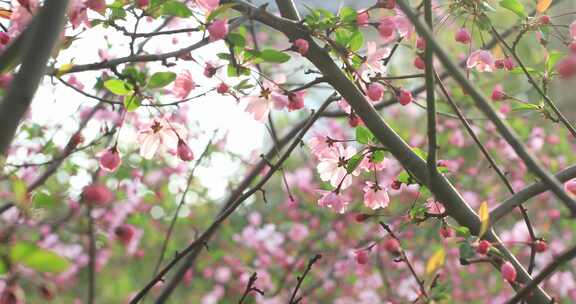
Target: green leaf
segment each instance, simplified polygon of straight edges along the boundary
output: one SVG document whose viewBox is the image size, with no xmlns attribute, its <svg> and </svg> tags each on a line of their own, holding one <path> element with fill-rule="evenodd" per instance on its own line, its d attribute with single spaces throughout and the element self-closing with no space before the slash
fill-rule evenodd
<svg viewBox="0 0 576 304">
<path fill-rule="evenodd" d="M 364 36 L 362 32 L 358 30 L 356 30 L 351 37 L 348 43 L 348 47 L 349 47 L 351 51 L 355 52 L 361 49 L 364 44 Z"/>
<path fill-rule="evenodd" d="M 227 73 L 229 77 L 236 77 L 244 75 L 245 76 L 249 76 L 251 73 L 250 69 L 247 68 L 242 66 L 235 66 L 231 64 L 230 63 L 227 67 Z"/>
<path fill-rule="evenodd" d="M 361 144 L 367 144 L 371 142 L 374 138 L 374 136 L 371 132 L 371 131 L 366 128 L 362 126 L 360 126 L 356 128 L 356 141 Z"/>
<path fill-rule="evenodd" d="M 521 18 L 525 18 L 527 16 L 525 10 L 524 6 L 517 0 L 503 0 L 499 2 L 500 6 L 509 10 L 513 12 L 518 16 Z"/>
<path fill-rule="evenodd" d="M 411 178 L 407 171 L 403 171 L 397 176 L 396 180 L 401 183 L 406 184 L 410 184 L 412 179 Z"/>
<path fill-rule="evenodd" d="M 51 251 L 41 248 L 34 244 L 29 242 L 19 242 L 10 248 L 10 259 L 15 262 L 37 271 L 42 272 L 59 273 L 65 271 L 70 266 L 70 262 L 64 258 Z"/>
<path fill-rule="evenodd" d="M 230 33 L 227 37 L 227 39 L 233 46 L 241 48 L 244 48 L 246 44 L 246 42 L 245 37 L 238 33 Z"/>
<path fill-rule="evenodd" d="M 356 21 L 358 13 L 357 14 L 356 10 L 350 7 L 343 7 L 339 12 L 339 16 L 342 22 L 347 23 L 353 23 Z"/>
<path fill-rule="evenodd" d="M 33 206 L 36 208 L 51 208 L 56 206 L 57 204 L 56 197 L 47 193 L 40 191 L 39 191 L 35 193 L 34 194 L 32 198 Z"/>
<path fill-rule="evenodd" d="M 175 1 L 170 1 L 165 3 L 162 7 L 162 15 L 166 15 L 178 17 L 185 18 L 192 16 L 192 12 L 191 11 L 183 2 Z"/>
<path fill-rule="evenodd" d="M 469 228 L 468 228 L 464 226 L 460 226 L 456 227 L 453 227 L 453 228 L 458 236 L 465 237 L 465 238 L 471 235 Z"/>
<path fill-rule="evenodd" d="M 384 151 L 380 150 L 379 150 L 372 152 L 371 159 L 371 161 L 374 163 L 379 163 L 383 161 L 385 157 L 384 155 L 385 155 Z"/>
<path fill-rule="evenodd" d="M 289 61 L 291 57 L 287 54 L 283 52 L 271 49 L 265 49 L 260 52 L 259 57 L 263 60 L 267 62 L 279 63 L 283 63 Z"/>
<path fill-rule="evenodd" d="M 177 75 L 173 72 L 157 72 L 152 75 L 147 85 L 148 88 L 151 89 L 161 88 L 164 87 L 174 81 Z"/>
<path fill-rule="evenodd" d="M 347 161 L 346 167 L 347 173 L 350 174 L 357 168 L 363 159 L 364 158 L 364 154 L 357 154 L 353 156 Z"/>
<path fill-rule="evenodd" d="M 129 84 L 122 80 L 118 79 L 109 79 L 104 82 L 104 87 L 107 89 L 112 93 L 116 95 L 122 96 L 129 95 L 133 93 L 133 89 L 132 85 Z"/>
<path fill-rule="evenodd" d="M 141 102 L 140 98 L 136 95 L 131 95 L 129 96 L 125 96 L 123 102 L 124 106 L 128 112 L 130 112 L 134 111 L 141 106 Z"/>
</svg>

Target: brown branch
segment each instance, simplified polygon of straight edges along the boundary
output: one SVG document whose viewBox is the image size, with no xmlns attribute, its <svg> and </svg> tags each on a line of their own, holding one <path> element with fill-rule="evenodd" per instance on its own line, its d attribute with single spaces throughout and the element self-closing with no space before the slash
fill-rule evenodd
<svg viewBox="0 0 576 304">
<path fill-rule="evenodd" d="M 302 275 L 297 277 L 297 284 L 290 298 L 288 303 L 291 304 L 296 304 L 300 302 L 303 298 L 301 297 L 296 298 L 297 294 L 300 289 L 303 282 L 306 277 L 311 270 L 313 265 L 319 260 L 321 259 L 322 255 L 318 254 L 315 255 L 315 256 L 310 259 L 305 270 Z"/>
</svg>

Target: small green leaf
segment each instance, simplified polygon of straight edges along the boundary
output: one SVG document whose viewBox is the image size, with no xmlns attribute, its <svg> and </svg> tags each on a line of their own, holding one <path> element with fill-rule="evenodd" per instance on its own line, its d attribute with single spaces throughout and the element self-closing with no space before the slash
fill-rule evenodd
<svg viewBox="0 0 576 304">
<path fill-rule="evenodd" d="M 374 138 L 374 136 L 371 132 L 371 131 L 366 128 L 362 126 L 360 126 L 356 128 L 356 141 L 361 144 L 367 144 L 371 142 Z"/>
<path fill-rule="evenodd" d="M 465 238 L 471 235 L 470 231 L 467 227 L 463 226 L 459 226 L 457 227 L 453 227 L 457 235 Z"/>
<path fill-rule="evenodd" d="M 164 87 L 174 81 L 176 77 L 176 74 L 172 72 L 156 72 L 151 76 L 149 81 L 147 85 L 147 88 L 152 89 L 160 88 Z"/>
<path fill-rule="evenodd" d="M 134 111 L 141 106 L 141 102 L 140 98 L 136 95 L 131 95 L 129 96 L 125 96 L 123 102 L 124 106 L 128 112 L 130 112 Z"/>
<path fill-rule="evenodd" d="M 383 161 L 385 157 L 384 155 L 385 155 L 384 151 L 380 150 L 376 150 L 378 151 L 374 151 L 371 156 L 371 161 L 374 163 L 379 163 Z"/>
<path fill-rule="evenodd" d="M 29 242 L 18 242 L 10 248 L 10 259 L 15 262 L 37 271 L 42 272 L 59 273 L 65 271 L 70 266 L 70 262 L 64 258 L 51 251 L 41 248 L 34 244 Z"/>
<path fill-rule="evenodd" d="M 364 44 L 364 36 L 362 32 L 358 30 L 356 30 L 351 37 L 348 43 L 348 47 L 349 47 L 351 51 L 355 52 L 361 49 Z"/>
<path fill-rule="evenodd" d="M 287 54 L 283 52 L 271 49 L 265 49 L 260 52 L 259 57 L 263 60 L 267 62 L 279 63 L 283 63 L 289 61 L 291 57 Z"/>
<path fill-rule="evenodd" d="M 499 2 L 500 6 L 509 10 L 513 12 L 518 16 L 521 18 L 525 18 L 527 16 L 525 10 L 524 6 L 517 0 L 503 0 Z"/>
<path fill-rule="evenodd" d="M 364 157 L 364 155 L 362 154 L 357 154 L 353 156 L 347 161 L 346 167 L 347 173 L 350 174 L 359 166 Z"/>
<path fill-rule="evenodd" d="M 133 93 L 133 88 L 130 84 L 123 81 L 124 80 L 116 79 L 109 79 L 104 82 L 104 87 L 110 91 L 112 93 L 116 95 L 122 96 L 129 95 Z"/>
<path fill-rule="evenodd" d="M 352 23 L 356 21 L 358 13 L 357 14 L 356 10 L 350 7 L 343 7 L 339 12 L 339 16 L 342 22 L 347 23 Z"/>
<path fill-rule="evenodd" d="M 34 194 L 32 198 L 33 206 L 36 208 L 51 208 L 56 206 L 57 204 L 56 197 L 45 192 L 39 191 L 35 193 Z"/>
<path fill-rule="evenodd" d="M 230 33 L 227 37 L 227 39 L 233 46 L 241 48 L 244 48 L 246 44 L 246 42 L 245 37 L 238 33 Z"/>
<path fill-rule="evenodd" d="M 411 178 L 407 171 L 403 171 L 397 176 L 396 180 L 401 183 L 406 184 L 410 184 L 412 179 Z"/>
<path fill-rule="evenodd" d="M 167 1 L 162 7 L 162 15 L 166 15 L 178 17 L 185 18 L 192 16 L 192 13 L 190 9 L 183 2 L 175 1 Z"/>
</svg>

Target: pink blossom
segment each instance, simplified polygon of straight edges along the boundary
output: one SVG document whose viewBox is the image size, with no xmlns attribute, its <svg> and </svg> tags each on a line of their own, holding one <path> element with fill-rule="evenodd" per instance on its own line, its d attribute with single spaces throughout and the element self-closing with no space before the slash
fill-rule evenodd
<svg viewBox="0 0 576 304">
<path fill-rule="evenodd" d="M 187 133 L 184 127 L 177 123 L 171 122 L 164 118 L 155 120 L 147 127 L 139 131 L 137 138 L 140 145 L 140 155 L 146 159 L 152 159 L 160 147 L 164 146 L 173 150 L 177 150 L 179 138 L 185 138 Z"/>
<path fill-rule="evenodd" d="M 570 24 L 569 29 L 570 35 L 572 39 L 572 40 L 576 40 L 576 21 L 574 21 Z"/>
<path fill-rule="evenodd" d="M 468 59 L 466 63 L 468 69 L 476 68 L 477 71 L 482 72 L 492 72 L 494 69 L 494 60 L 491 53 L 486 50 L 477 50 L 472 52 Z"/>
<path fill-rule="evenodd" d="M 296 39 L 293 44 L 293 49 L 295 50 L 303 56 L 305 56 L 307 53 L 309 48 L 309 44 L 307 40 L 299 38 L 300 39 Z"/>
<path fill-rule="evenodd" d="M 220 4 L 220 0 L 195 0 L 197 6 L 204 10 L 207 13 L 214 11 Z"/>
<path fill-rule="evenodd" d="M 378 73 L 383 74 L 385 73 L 385 67 L 382 62 L 382 59 L 387 57 L 390 55 L 391 49 L 387 47 L 380 48 L 375 42 L 371 41 L 366 43 L 367 52 L 366 56 L 366 60 L 360 67 L 359 71 L 364 77 L 370 72 Z"/>
<path fill-rule="evenodd" d="M 307 238 L 309 234 L 309 230 L 308 230 L 307 226 L 301 223 L 294 223 L 290 229 L 288 233 L 288 237 L 295 242 L 300 242 Z"/>
<path fill-rule="evenodd" d="M 363 189 L 364 195 L 364 202 L 365 206 L 374 210 L 381 208 L 386 208 L 388 205 L 390 200 L 386 189 L 382 189 L 379 185 L 369 181 L 366 181 L 366 184 Z"/>
<path fill-rule="evenodd" d="M 352 182 L 352 178 L 351 174 L 347 174 L 346 166 L 347 160 L 348 160 L 357 153 L 353 147 L 347 147 L 337 146 L 337 148 L 328 150 L 323 154 L 317 167 L 318 173 L 320 174 L 320 178 L 324 181 L 329 181 L 332 186 L 337 187 L 339 186 L 344 189 L 350 186 Z M 357 175 L 357 172 L 352 172 L 352 174 Z"/>
<path fill-rule="evenodd" d="M 393 18 L 391 17 L 385 17 L 380 20 L 379 26 L 378 24 L 378 31 L 381 37 L 386 39 L 387 38 L 391 37 L 393 35 L 396 28 L 396 25 Z"/>
<path fill-rule="evenodd" d="M 245 111 L 251 114 L 254 119 L 258 121 L 264 123 L 273 105 L 272 101 L 268 97 L 264 96 L 252 96 L 254 95 L 243 98 L 247 101 L 247 103 Z"/>
<path fill-rule="evenodd" d="M 576 74 L 576 55 L 569 55 L 558 62 L 556 66 L 556 69 L 561 78 L 569 78 L 574 75 Z"/>
<path fill-rule="evenodd" d="M 360 249 L 360 250 L 355 251 L 356 262 L 361 265 L 364 265 L 368 263 L 369 262 L 369 258 L 368 251 L 364 249 Z"/>
<path fill-rule="evenodd" d="M 215 19 L 207 28 L 211 41 L 216 41 L 225 38 L 228 34 L 229 28 L 228 21 L 225 19 Z"/>
<path fill-rule="evenodd" d="M 426 46 L 426 40 L 424 38 L 420 37 L 419 36 L 416 40 L 416 48 L 420 50 L 425 50 Z"/>
<path fill-rule="evenodd" d="M 223 82 L 219 84 L 216 89 L 217 93 L 221 94 L 225 94 L 229 92 L 229 86 L 225 83 Z"/>
<path fill-rule="evenodd" d="M 316 134 L 310 138 L 307 143 L 309 146 L 313 154 L 320 159 L 324 157 L 324 155 L 326 155 L 330 153 L 329 151 L 333 149 L 333 147 L 329 142 L 329 141 L 328 137 L 320 134 Z"/>
<path fill-rule="evenodd" d="M 173 95 L 178 98 L 181 99 L 187 98 L 191 91 L 195 89 L 196 85 L 192 78 L 192 76 L 189 70 L 185 70 L 179 74 L 176 78 L 174 82 L 173 89 Z"/>
<path fill-rule="evenodd" d="M 181 139 L 179 139 L 177 149 L 177 153 L 179 158 L 184 161 L 190 161 L 194 159 L 194 156 L 192 151 L 186 143 Z"/>
<path fill-rule="evenodd" d="M 348 206 L 349 202 L 341 195 L 337 194 L 333 191 L 318 190 L 318 192 L 322 194 L 322 197 L 318 200 L 318 204 L 320 207 L 329 208 L 339 213 L 344 213 Z"/>
<path fill-rule="evenodd" d="M 446 212 L 445 208 L 442 203 L 439 202 L 433 199 L 428 199 L 425 205 L 426 208 L 428 213 L 438 215 L 442 214 Z"/>
</svg>

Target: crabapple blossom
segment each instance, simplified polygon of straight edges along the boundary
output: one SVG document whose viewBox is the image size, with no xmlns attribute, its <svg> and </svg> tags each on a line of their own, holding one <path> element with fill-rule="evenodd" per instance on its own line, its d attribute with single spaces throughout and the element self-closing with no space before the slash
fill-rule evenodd
<svg viewBox="0 0 576 304">
<path fill-rule="evenodd" d="M 360 26 L 365 26 L 369 24 L 369 20 L 370 16 L 368 11 L 361 11 L 363 12 L 358 12 L 356 20 L 357 25 Z"/>
<path fill-rule="evenodd" d="M 322 154 L 319 164 L 316 166 L 321 179 L 324 181 L 329 181 L 332 186 L 336 187 L 340 187 L 340 189 L 345 189 L 352 184 L 352 175 L 358 175 L 356 171 L 352 172 L 352 174 L 348 174 L 346 167 L 346 164 L 349 159 L 356 154 L 356 150 L 352 146 L 344 147 L 338 144 L 335 149 L 330 149 Z"/>
<path fill-rule="evenodd" d="M 155 120 L 146 127 L 140 130 L 138 134 L 137 139 L 140 145 L 140 153 L 143 158 L 150 159 L 154 157 L 154 156 L 160 148 L 165 147 L 172 150 L 177 150 L 178 144 L 180 138 L 185 138 L 187 133 L 184 127 L 177 123 L 168 121 L 166 118 L 163 118 Z"/>
<path fill-rule="evenodd" d="M 173 93 L 175 97 L 182 99 L 187 98 L 190 92 L 196 88 L 196 85 L 192 78 L 191 72 L 187 70 L 182 72 L 178 75 L 174 81 Z"/>
<path fill-rule="evenodd" d="M 469 70 L 475 68 L 479 72 L 492 72 L 494 69 L 494 60 L 491 53 L 486 50 L 477 50 L 472 52 L 466 61 L 466 65 Z"/>
<path fill-rule="evenodd" d="M 298 110 L 303 108 L 304 106 L 304 97 L 306 93 L 305 91 L 299 91 L 297 92 L 288 94 L 288 100 L 289 98 L 288 107 L 289 111 Z"/>
<path fill-rule="evenodd" d="M 332 191 L 317 190 L 323 196 L 318 200 L 318 204 L 320 207 L 333 209 L 334 211 L 339 213 L 343 213 L 347 210 L 349 202 L 341 195 Z"/>
<path fill-rule="evenodd" d="M 393 238 L 387 238 L 383 241 L 382 246 L 389 254 L 396 255 L 400 254 L 401 251 L 400 244 L 397 239 Z"/>
<path fill-rule="evenodd" d="M 393 35 L 396 28 L 396 25 L 393 18 L 391 17 L 386 17 L 382 19 L 381 19 L 379 24 L 378 27 L 378 31 L 381 37 L 386 38 L 388 38 Z"/>
<path fill-rule="evenodd" d="M 364 265 L 368 263 L 369 261 L 369 259 L 368 250 L 362 249 L 358 250 L 356 250 L 355 253 L 356 262 L 361 265 Z"/>
<path fill-rule="evenodd" d="M 366 180 L 363 190 L 364 194 L 364 204 L 369 208 L 373 209 L 373 210 L 381 208 L 386 208 L 390 201 L 390 199 L 386 190 L 382 188 L 377 184 Z"/>
</svg>

